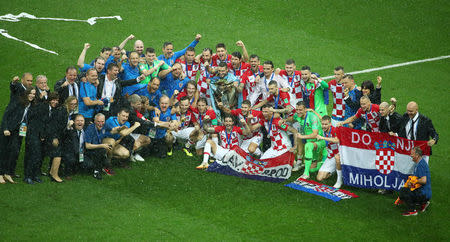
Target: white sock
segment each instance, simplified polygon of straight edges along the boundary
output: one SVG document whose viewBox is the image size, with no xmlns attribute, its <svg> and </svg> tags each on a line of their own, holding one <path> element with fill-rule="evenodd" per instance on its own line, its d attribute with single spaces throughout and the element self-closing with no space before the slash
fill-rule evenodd
<svg viewBox="0 0 450 242">
<path fill-rule="evenodd" d="M 193 143 L 190 138 L 187 143 L 186 141 L 185 148 L 187 149 L 191 148 L 190 147 Z"/>
<path fill-rule="evenodd" d="M 342 185 L 342 170 L 336 170 L 337 175 L 337 179 L 336 183 L 341 183 Z"/>
<path fill-rule="evenodd" d="M 203 155 L 203 160 L 202 164 L 208 164 L 209 159 L 211 152 L 211 147 L 210 143 L 207 142 L 205 145 Z"/>
</svg>

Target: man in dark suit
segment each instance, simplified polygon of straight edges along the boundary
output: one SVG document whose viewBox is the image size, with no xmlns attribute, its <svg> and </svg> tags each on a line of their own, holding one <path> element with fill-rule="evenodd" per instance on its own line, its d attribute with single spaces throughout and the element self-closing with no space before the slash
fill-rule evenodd
<svg viewBox="0 0 450 242">
<path fill-rule="evenodd" d="M 66 180 L 72 180 L 71 176 L 75 174 L 80 168 L 80 163 L 84 161 L 85 144 L 84 143 L 84 129 L 83 131 L 84 123 L 84 118 L 81 114 L 75 115 L 73 127 L 65 132 L 62 144 L 62 161 L 64 165 Z"/>
<path fill-rule="evenodd" d="M 386 102 L 382 102 L 379 107 L 380 107 L 380 112 L 381 116 L 380 123 L 380 132 L 384 132 L 393 135 L 399 132 L 402 119 L 402 116 L 396 112 L 395 111 L 395 105 L 391 105 L 391 106 Z"/>
<path fill-rule="evenodd" d="M 21 79 L 17 76 L 14 77 L 10 84 L 10 101 L 8 105 L 8 107 L 13 104 L 19 102 L 20 98 L 25 92 L 26 88 L 32 87 L 33 81 L 33 77 L 31 73 L 24 73 Z"/>
<path fill-rule="evenodd" d="M 46 76 L 44 75 L 38 75 L 36 78 L 36 88 L 35 86 L 36 92 L 36 102 L 46 102 L 48 99 L 48 94 L 50 91 L 47 82 L 48 81 Z"/>
<path fill-rule="evenodd" d="M 107 118 L 116 114 L 120 110 L 123 105 L 123 101 L 121 93 L 122 93 L 122 87 L 136 84 L 145 79 L 144 74 L 135 79 L 127 80 L 122 80 L 116 76 L 119 74 L 119 66 L 114 63 L 110 63 L 107 68 L 106 75 L 99 77 L 99 83 L 97 87 L 97 98 L 107 103 L 104 106 L 103 112 Z"/>
<path fill-rule="evenodd" d="M 78 101 L 79 99 L 79 83 L 80 83 L 79 79 L 77 75 L 77 70 L 74 66 L 70 66 L 66 69 L 66 73 L 64 78 L 60 80 L 55 84 L 54 89 L 59 94 L 60 102 L 60 103 L 64 103 L 65 99 L 70 96 L 76 96 Z"/>
<path fill-rule="evenodd" d="M 399 136 L 405 138 L 413 140 L 417 140 L 428 141 L 428 146 L 432 146 L 438 142 L 439 136 L 434 127 L 431 120 L 427 117 L 418 112 L 418 103 L 412 101 L 407 104 L 406 112 L 402 118 L 402 122 L 399 133 Z"/>
</svg>

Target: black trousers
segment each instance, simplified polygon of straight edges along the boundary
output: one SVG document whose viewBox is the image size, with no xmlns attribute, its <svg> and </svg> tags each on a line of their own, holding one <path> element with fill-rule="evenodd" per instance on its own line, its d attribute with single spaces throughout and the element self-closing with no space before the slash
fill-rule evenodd
<svg viewBox="0 0 450 242">
<path fill-rule="evenodd" d="M 406 187 L 404 187 L 400 189 L 399 194 L 399 198 L 404 202 L 406 206 L 409 211 L 414 210 L 417 204 L 422 204 L 428 201 L 428 199 L 421 193 L 421 189 L 417 189 L 413 191 Z"/>
<path fill-rule="evenodd" d="M 0 175 L 6 174 L 9 175 L 15 175 L 15 171 L 20 151 L 23 138 L 19 134 L 18 130 L 10 131 L 12 135 L 8 136 L 4 136 L 2 132 L 0 135 Z"/>
<path fill-rule="evenodd" d="M 43 145 L 38 134 L 30 133 L 27 133 L 25 140 L 25 147 L 24 168 L 24 172 L 25 178 L 30 178 L 39 177 L 41 174 L 40 168 L 42 161 L 43 154 L 42 149 Z"/>
<path fill-rule="evenodd" d="M 80 163 L 82 169 L 89 172 L 94 172 L 92 171 L 96 170 L 100 171 L 103 167 L 108 166 L 106 156 L 106 150 L 102 148 L 101 149 L 97 149 L 87 150 L 85 152 L 84 158 L 84 162 Z"/>
<path fill-rule="evenodd" d="M 80 167 L 79 157 L 79 153 L 74 153 L 73 151 L 69 152 L 66 152 L 63 148 L 62 153 L 62 163 L 64 167 L 64 175 L 67 176 L 71 176 L 77 173 Z"/>
</svg>

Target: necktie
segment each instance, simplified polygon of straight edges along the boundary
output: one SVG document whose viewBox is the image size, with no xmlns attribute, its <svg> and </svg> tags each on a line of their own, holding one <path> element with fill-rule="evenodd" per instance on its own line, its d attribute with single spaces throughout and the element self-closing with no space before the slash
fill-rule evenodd
<svg viewBox="0 0 450 242">
<path fill-rule="evenodd" d="M 418 120 L 411 119 L 411 126 L 409 130 L 409 136 L 411 140 L 415 140 L 415 135 L 414 128 L 415 122 Z"/>
</svg>

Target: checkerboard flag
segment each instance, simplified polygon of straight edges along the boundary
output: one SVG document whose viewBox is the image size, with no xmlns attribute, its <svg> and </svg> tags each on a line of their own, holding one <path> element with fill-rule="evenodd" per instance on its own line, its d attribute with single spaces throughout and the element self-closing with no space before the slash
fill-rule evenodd
<svg viewBox="0 0 450 242">
<path fill-rule="evenodd" d="M 423 158 L 428 161 L 430 153 L 430 148 L 425 141 L 415 141 L 393 136 L 386 133 L 370 132 L 345 128 L 340 128 L 337 133 L 340 143 L 339 151 L 340 153 L 344 184 L 357 187 L 393 190 L 399 190 L 407 179 L 408 175 L 413 174 L 414 164 L 410 156 L 411 151 L 413 147 L 420 147 L 423 151 Z"/>
</svg>

